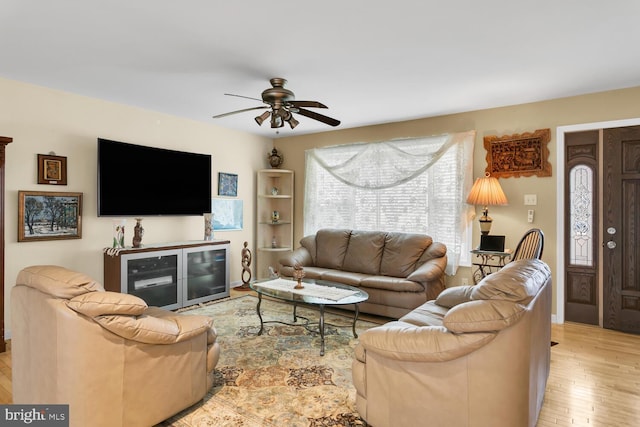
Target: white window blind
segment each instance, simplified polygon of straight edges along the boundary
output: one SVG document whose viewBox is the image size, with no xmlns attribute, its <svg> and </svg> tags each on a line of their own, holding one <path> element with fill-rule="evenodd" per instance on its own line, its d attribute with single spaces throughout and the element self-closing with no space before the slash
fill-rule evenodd
<svg viewBox="0 0 640 427">
<path fill-rule="evenodd" d="M 475 131 L 463 133 L 371 143 L 354 144 L 314 149 L 306 151 L 305 197 L 304 206 L 304 234 L 308 235 L 327 227 L 410 232 L 427 234 L 446 245 L 448 259 L 447 274 L 454 274 L 460 264 L 469 266 L 470 232 L 470 219 L 474 213 L 472 207 L 466 204 L 465 200 L 472 183 L 472 164 Z"/>
</svg>

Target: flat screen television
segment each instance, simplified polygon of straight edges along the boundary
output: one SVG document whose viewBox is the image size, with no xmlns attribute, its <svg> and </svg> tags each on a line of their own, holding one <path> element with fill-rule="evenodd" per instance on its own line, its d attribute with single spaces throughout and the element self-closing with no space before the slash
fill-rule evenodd
<svg viewBox="0 0 640 427">
<path fill-rule="evenodd" d="M 98 138 L 98 216 L 129 216 L 200 215 L 211 212 L 212 167 L 211 162 L 211 155 L 193 153 L 132 144 Z"/>
</svg>

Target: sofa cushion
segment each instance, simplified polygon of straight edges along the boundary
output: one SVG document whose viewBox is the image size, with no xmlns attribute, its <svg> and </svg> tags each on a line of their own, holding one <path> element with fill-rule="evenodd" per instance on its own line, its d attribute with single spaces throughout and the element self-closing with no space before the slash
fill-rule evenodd
<svg viewBox="0 0 640 427">
<path fill-rule="evenodd" d="M 19 272 L 16 281 L 16 285 L 25 285 L 58 298 L 70 299 L 76 296 L 89 292 L 104 291 L 103 286 L 92 278 L 82 273 L 70 270 L 60 266 L 50 265 L 38 265 L 25 268 Z"/>
<path fill-rule="evenodd" d="M 454 287 L 448 288 L 441 292 L 436 299 L 435 302 L 437 305 L 448 308 L 451 308 L 459 304 L 471 301 L 471 293 L 474 287 L 470 286 L 456 286 Z"/>
<path fill-rule="evenodd" d="M 137 316 L 141 315 L 147 307 L 145 301 L 135 295 L 112 292 L 91 292 L 75 297 L 66 303 L 73 310 L 92 318 L 103 315 L 109 315 L 113 314 Z"/>
<path fill-rule="evenodd" d="M 443 320 L 443 325 L 453 333 L 484 332 L 499 331 L 517 322 L 525 313 L 526 309 L 523 305 L 509 301 L 499 300 L 478 300 L 457 305 L 448 311 Z"/>
<path fill-rule="evenodd" d="M 370 276 L 362 273 L 358 273 L 347 271 L 326 269 L 322 275 L 322 279 L 325 280 L 341 283 L 348 285 L 357 287 L 361 285 L 362 280 Z"/>
<path fill-rule="evenodd" d="M 385 233 L 373 231 L 352 231 L 342 268 L 342 270 L 360 273 L 375 275 L 379 274 L 382 255 L 385 244 Z"/>
<path fill-rule="evenodd" d="M 389 232 L 386 236 L 384 249 L 380 267 L 380 275 L 407 278 L 415 269 L 416 263 L 421 257 L 426 249 L 432 244 L 432 237 L 422 234 Z"/>
<path fill-rule="evenodd" d="M 511 262 L 501 269 L 499 274 L 492 274 L 487 276 L 477 285 L 473 289 L 470 297 L 474 300 L 503 300 L 517 302 L 527 305 L 544 285 L 551 275 L 549 268 L 544 262 L 536 259 L 525 259 Z"/>
<path fill-rule="evenodd" d="M 395 291 L 400 292 L 424 292 L 424 286 L 420 283 L 397 277 L 379 276 L 367 276 L 361 280 L 361 286 L 371 288 Z"/>
<path fill-rule="evenodd" d="M 342 269 L 345 255 L 348 247 L 351 231 L 338 229 L 320 229 L 316 235 L 316 244 L 317 248 L 321 248 L 316 255 L 316 266 L 325 268 L 338 269 Z"/>
</svg>

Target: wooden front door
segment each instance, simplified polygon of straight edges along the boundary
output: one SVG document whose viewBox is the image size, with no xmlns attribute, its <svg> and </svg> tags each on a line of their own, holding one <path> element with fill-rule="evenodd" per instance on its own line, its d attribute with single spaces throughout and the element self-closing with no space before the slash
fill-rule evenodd
<svg viewBox="0 0 640 427">
<path fill-rule="evenodd" d="M 627 332 L 640 333 L 640 255 L 638 251 L 640 239 L 640 127 L 604 129 L 603 180 L 603 237 L 603 327 Z"/>
<path fill-rule="evenodd" d="M 565 312 L 566 320 L 575 322 L 599 325 L 598 246 L 599 227 L 598 214 L 598 194 L 599 148 L 600 132 L 595 130 L 565 133 L 565 155 L 566 163 L 564 180 L 565 184 L 565 222 Z"/>
</svg>

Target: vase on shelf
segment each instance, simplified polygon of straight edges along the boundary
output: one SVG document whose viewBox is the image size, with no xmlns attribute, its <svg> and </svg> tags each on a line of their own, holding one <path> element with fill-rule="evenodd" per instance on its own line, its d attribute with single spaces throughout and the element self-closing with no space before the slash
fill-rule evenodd
<svg viewBox="0 0 640 427">
<path fill-rule="evenodd" d="M 278 168 L 282 165 L 283 161 L 283 157 L 282 155 L 278 153 L 277 149 L 273 148 L 272 152 L 268 155 L 268 159 L 271 167 L 274 168 Z"/>
<path fill-rule="evenodd" d="M 112 247 L 115 248 L 120 249 L 125 247 L 124 240 L 126 220 L 113 220 L 113 240 Z"/>
</svg>

